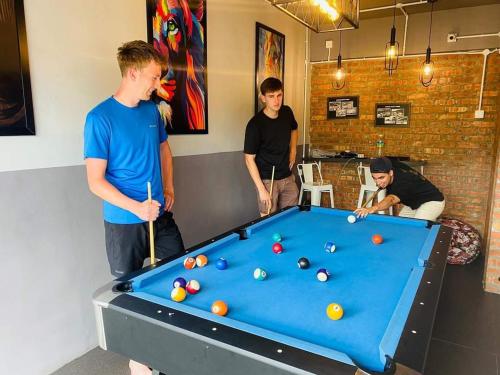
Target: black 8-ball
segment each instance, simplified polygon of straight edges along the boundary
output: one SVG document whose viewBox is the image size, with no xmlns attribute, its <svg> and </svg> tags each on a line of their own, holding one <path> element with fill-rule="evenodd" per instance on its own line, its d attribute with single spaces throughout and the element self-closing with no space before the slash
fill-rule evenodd
<svg viewBox="0 0 500 375">
<path fill-rule="evenodd" d="M 309 268 L 310 264 L 309 260 L 307 258 L 303 257 L 298 260 L 298 267 L 301 269 L 305 269 Z"/>
</svg>

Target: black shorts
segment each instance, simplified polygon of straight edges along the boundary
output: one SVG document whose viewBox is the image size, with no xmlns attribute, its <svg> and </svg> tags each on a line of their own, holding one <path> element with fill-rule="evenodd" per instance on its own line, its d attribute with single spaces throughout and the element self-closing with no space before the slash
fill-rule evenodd
<svg viewBox="0 0 500 375">
<path fill-rule="evenodd" d="M 149 222 L 134 224 L 115 224 L 104 221 L 106 249 L 111 272 L 114 276 L 119 277 L 142 268 L 145 259 L 149 257 Z M 154 222 L 155 254 L 156 259 L 162 259 L 175 256 L 184 251 L 184 245 L 181 235 L 171 212 L 166 212 Z"/>
</svg>

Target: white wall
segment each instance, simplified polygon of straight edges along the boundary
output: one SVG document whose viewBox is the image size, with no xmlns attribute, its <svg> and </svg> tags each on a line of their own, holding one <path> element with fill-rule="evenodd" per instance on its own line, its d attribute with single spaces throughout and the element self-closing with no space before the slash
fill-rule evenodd
<svg viewBox="0 0 500 375">
<path fill-rule="evenodd" d="M 0 311 L 0 374 L 48 374 L 97 345 L 91 299 L 94 289 L 111 279 L 105 255 L 103 227 L 99 200 L 88 192 L 82 158 L 82 135 L 85 116 L 89 109 L 115 91 L 120 79 L 115 57 L 117 47 L 126 40 L 146 39 L 145 0 L 24 0 L 34 107 L 37 136 L 0 137 L 0 256 L 3 261 L 0 283 L 5 286 Z M 216 228 L 240 225 L 246 217 L 254 215 L 255 193 L 242 162 L 243 133 L 254 107 L 254 57 L 256 20 L 286 34 L 285 98 L 294 109 L 298 121 L 302 124 L 304 29 L 262 0 L 208 0 L 209 135 L 172 137 L 171 142 L 175 156 L 217 153 L 217 155 L 180 158 L 176 171 L 177 200 L 176 213 L 182 230 L 184 221 L 193 227 L 186 231 L 186 243 L 199 240 L 188 233 L 211 235 Z M 189 219 L 208 212 L 213 216 L 208 225 Z M 215 164 L 221 169 L 209 179 L 204 177 Z M 225 178 L 231 181 L 221 186 L 216 184 Z"/>
<path fill-rule="evenodd" d="M 117 47 L 125 41 L 136 39 L 147 40 L 145 0 L 68 1 L 58 0 L 25 0 L 26 22 L 36 130 L 37 136 L 0 137 L 0 171 L 6 171 L 76 165 L 82 164 L 82 131 L 86 113 L 96 104 L 113 93 L 119 82 L 120 76 L 115 57 Z M 209 135 L 174 136 L 170 140 L 175 156 L 182 156 L 242 150 L 244 129 L 253 112 L 254 76 L 255 22 L 259 21 L 286 34 L 285 79 L 285 96 L 287 104 L 291 105 L 300 124 L 302 124 L 303 92 L 304 28 L 262 0 L 210 0 L 207 7 Z"/>
</svg>

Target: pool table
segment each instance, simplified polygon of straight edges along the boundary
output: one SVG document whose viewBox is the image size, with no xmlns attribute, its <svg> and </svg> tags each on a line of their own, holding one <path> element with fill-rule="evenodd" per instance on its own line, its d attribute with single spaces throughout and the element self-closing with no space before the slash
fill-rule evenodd
<svg viewBox="0 0 500 375">
<path fill-rule="evenodd" d="M 236 228 L 191 248 L 175 259 L 167 259 L 116 280 L 96 291 L 94 301 L 100 346 L 146 364 L 167 374 L 379 374 L 422 374 L 424 367 L 444 272 L 451 230 L 434 222 L 375 214 L 351 224 L 346 220 L 351 211 L 311 206 L 294 206 Z M 170 296 L 173 281 L 178 277 L 199 281 L 201 289 L 181 302 L 174 302 Z M 201 253 L 209 258 L 206 266 L 187 270 L 182 263 L 187 256 L 195 257 Z M 340 320 L 331 320 L 325 312 L 330 303 L 339 303 L 345 313 Z M 223 300 L 229 308 L 226 316 L 215 315 L 210 311 L 214 300 Z M 274 233 L 282 235 L 283 253 L 275 254 L 272 250 Z M 324 282 L 317 280 L 316 273 L 319 268 L 327 269 L 331 276 Z M 268 276 L 263 280 L 255 280 L 253 273 L 256 268 L 263 268 Z M 310 268 L 300 269 L 297 263 L 302 256 L 310 261 Z M 219 258 L 226 259 L 228 267 L 222 271 L 215 266 Z M 371 241 L 374 234 L 382 235 L 384 243 L 376 245 Z M 336 248 L 334 252 L 325 251 L 326 242 L 333 242 Z"/>
</svg>

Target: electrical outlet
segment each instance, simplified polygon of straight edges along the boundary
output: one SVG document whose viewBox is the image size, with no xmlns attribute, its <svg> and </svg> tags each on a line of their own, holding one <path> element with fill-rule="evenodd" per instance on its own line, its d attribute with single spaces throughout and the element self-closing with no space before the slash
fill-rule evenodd
<svg viewBox="0 0 500 375">
<path fill-rule="evenodd" d="M 474 115 L 475 119 L 483 119 L 484 117 L 484 110 L 476 110 Z"/>
<path fill-rule="evenodd" d="M 332 48 L 333 48 L 333 41 L 331 40 L 327 40 L 325 43 L 325 47 L 329 49 Z"/>
</svg>

